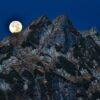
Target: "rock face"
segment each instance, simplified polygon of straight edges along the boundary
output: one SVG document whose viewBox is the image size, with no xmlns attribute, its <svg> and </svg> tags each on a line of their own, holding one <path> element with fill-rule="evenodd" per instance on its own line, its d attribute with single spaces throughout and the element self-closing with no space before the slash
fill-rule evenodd
<svg viewBox="0 0 100 100">
<path fill-rule="evenodd" d="M 76 30 L 71 22 L 68 18 L 64 16 L 60 16 L 55 19 L 56 20 L 51 21 L 45 16 L 43 16 L 38 19 L 34 21 L 22 32 L 17 34 L 13 34 L 0 42 L 0 100 L 99 100 L 100 98 L 100 47 L 95 41 L 91 35 L 85 36 L 85 37 L 81 35 L 81 33 Z"/>
<path fill-rule="evenodd" d="M 98 45 L 100 46 L 100 34 L 94 26 L 93 29 L 92 27 L 89 31 L 85 31 L 81 32 L 82 36 L 84 37 L 91 36 Z"/>
</svg>

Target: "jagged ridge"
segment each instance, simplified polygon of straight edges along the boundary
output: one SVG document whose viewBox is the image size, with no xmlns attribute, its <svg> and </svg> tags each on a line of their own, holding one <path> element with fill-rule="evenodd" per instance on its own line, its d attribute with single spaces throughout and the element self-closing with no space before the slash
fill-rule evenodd
<svg viewBox="0 0 100 100">
<path fill-rule="evenodd" d="M 85 36 L 85 37 L 81 35 L 81 33 L 76 30 L 70 20 L 65 16 L 60 16 L 55 19 L 56 20 L 51 21 L 45 16 L 43 16 L 38 19 L 32 22 L 25 30 L 20 33 L 16 34 L 13 34 L 1 41 L 0 46 L 0 100 L 55 100 L 76 100 L 80 98 L 84 100 L 95 100 L 99 98 L 100 98 L 100 48 L 95 42 L 91 35 Z"/>
</svg>

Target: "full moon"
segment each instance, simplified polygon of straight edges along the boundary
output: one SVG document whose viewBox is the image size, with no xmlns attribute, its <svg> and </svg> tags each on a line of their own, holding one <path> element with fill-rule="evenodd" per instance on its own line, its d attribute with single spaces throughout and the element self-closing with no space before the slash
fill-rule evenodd
<svg viewBox="0 0 100 100">
<path fill-rule="evenodd" d="M 22 23 L 18 21 L 12 21 L 9 26 L 9 29 L 11 33 L 18 33 L 22 31 Z"/>
</svg>

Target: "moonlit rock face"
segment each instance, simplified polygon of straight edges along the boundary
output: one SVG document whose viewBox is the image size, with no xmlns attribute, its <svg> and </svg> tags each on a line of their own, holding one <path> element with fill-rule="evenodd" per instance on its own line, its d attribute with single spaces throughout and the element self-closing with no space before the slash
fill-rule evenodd
<svg viewBox="0 0 100 100">
<path fill-rule="evenodd" d="M 11 33 L 18 33 L 22 31 L 22 26 L 21 22 L 17 21 L 12 21 L 9 26 L 9 29 Z"/>
</svg>

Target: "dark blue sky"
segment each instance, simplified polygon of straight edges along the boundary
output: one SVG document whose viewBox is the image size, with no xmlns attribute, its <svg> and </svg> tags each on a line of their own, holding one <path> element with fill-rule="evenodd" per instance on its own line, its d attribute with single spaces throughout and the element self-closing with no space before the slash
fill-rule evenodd
<svg viewBox="0 0 100 100">
<path fill-rule="evenodd" d="M 77 29 L 84 30 L 86 30 L 92 27 L 92 26 L 96 26 L 99 31 L 100 29 L 100 0 L 4 0 L 0 1 L 0 39 L 9 34 L 10 33 L 8 27 L 10 21 L 15 20 L 19 20 L 23 23 L 24 27 L 24 28 L 33 20 L 42 15 L 47 15 L 50 19 L 54 19 L 56 16 L 61 15 L 67 15 L 71 20 Z"/>
</svg>

